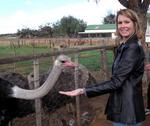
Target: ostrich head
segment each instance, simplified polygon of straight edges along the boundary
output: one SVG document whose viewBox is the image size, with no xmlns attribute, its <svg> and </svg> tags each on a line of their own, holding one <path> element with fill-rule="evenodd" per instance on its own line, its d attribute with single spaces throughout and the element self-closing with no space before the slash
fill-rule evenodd
<svg viewBox="0 0 150 126">
<path fill-rule="evenodd" d="M 61 55 L 59 56 L 58 56 L 54 63 L 54 66 L 58 66 L 63 68 L 64 67 L 74 67 L 77 65 L 71 61 L 71 58 L 65 55 Z"/>
<path fill-rule="evenodd" d="M 46 95 L 52 88 L 56 82 L 60 75 L 63 69 L 69 67 L 74 67 L 76 66 L 75 63 L 73 63 L 69 57 L 65 55 L 61 55 L 59 56 L 58 56 L 54 63 L 53 67 L 48 77 L 44 83 L 44 84 L 39 87 L 39 88 L 31 90 L 23 89 L 17 86 L 15 86 L 12 88 L 12 92 L 13 92 L 11 96 L 12 97 L 23 99 L 31 99 L 40 98 Z"/>
</svg>

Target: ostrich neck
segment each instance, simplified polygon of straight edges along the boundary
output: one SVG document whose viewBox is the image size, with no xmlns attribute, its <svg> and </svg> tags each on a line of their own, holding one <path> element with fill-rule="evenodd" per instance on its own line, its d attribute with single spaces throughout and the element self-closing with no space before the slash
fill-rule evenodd
<svg viewBox="0 0 150 126">
<path fill-rule="evenodd" d="M 43 85 L 36 89 L 31 90 L 23 89 L 17 86 L 15 86 L 12 88 L 13 92 L 12 96 L 11 97 L 23 99 L 31 99 L 31 100 L 33 99 L 40 98 L 47 94 L 52 88 L 56 82 L 61 73 L 61 67 L 57 66 L 54 66 L 52 69 L 52 70 L 49 75 L 47 79 L 44 83 Z"/>
</svg>

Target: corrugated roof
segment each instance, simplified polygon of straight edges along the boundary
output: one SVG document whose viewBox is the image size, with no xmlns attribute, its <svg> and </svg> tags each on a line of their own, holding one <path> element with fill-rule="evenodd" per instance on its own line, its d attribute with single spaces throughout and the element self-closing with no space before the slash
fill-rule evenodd
<svg viewBox="0 0 150 126">
<path fill-rule="evenodd" d="M 114 24 L 102 24 L 100 25 L 88 25 L 86 29 L 84 30 L 105 30 L 110 29 L 108 30 L 112 29 L 116 29 L 116 25 Z"/>
</svg>

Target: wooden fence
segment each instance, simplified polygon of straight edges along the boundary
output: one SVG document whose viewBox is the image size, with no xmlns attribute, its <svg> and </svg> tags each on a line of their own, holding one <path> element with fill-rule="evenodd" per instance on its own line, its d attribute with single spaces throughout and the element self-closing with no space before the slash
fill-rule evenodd
<svg viewBox="0 0 150 126">
<path fill-rule="evenodd" d="M 110 38 L 87 38 L 89 39 L 83 38 L 39 38 L 27 39 L 7 38 L 0 38 L 0 45 L 3 46 L 9 45 L 11 46 L 20 47 L 27 46 L 34 47 L 45 46 L 51 48 L 55 48 L 62 47 L 66 48 L 74 46 L 89 45 L 98 45 L 100 46 L 104 44 L 110 45 L 114 45 L 114 39 Z"/>
<path fill-rule="evenodd" d="M 0 60 L 0 65 L 11 64 L 18 62 L 27 61 L 33 60 L 34 76 L 34 87 L 38 87 L 39 86 L 39 82 L 35 80 L 39 80 L 39 59 L 45 58 L 59 56 L 57 55 L 63 54 L 68 55 L 73 54 L 75 59 L 75 62 L 78 62 L 78 53 L 93 50 L 99 50 L 100 56 L 99 60 L 101 61 L 101 66 L 100 70 L 103 71 L 103 79 L 106 80 L 110 77 L 110 72 L 107 65 L 108 59 L 107 55 L 106 55 L 108 50 L 113 50 L 116 45 L 116 43 L 111 39 L 102 39 L 98 38 L 94 39 L 76 39 L 52 38 L 44 39 L 46 38 L 38 39 L 18 39 L 14 38 L 16 39 L 0 39 L 0 45 L 5 46 L 5 45 L 9 46 L 8 45 L 15 47 L 30 46 L 34 47 L 39 46 L 46 46 L 50 48 L 60 48 L 60 50 L 58 51 L 53 51 L 46 53 L 37 54 L 33 55 L 17 56 L 2 58 Z M 41 116 L 41 103 L 40 99 L 36 99 L 35 103 L 36 121 L 36 126 L 42 126 Z M 77 120 L 77 126 L 81 126 L 80 109 L 80 97 L 76 97 L 76 113 L 77 117 L 76 122 Z M 77 74 L 75 71 L 75 87 L 77 88 L 78 86 L 78 77 L 76 74 Z"/>
<path fill-rule="evenodd" d="M 93 50 L 100 50 L 101 57 L 100 61 L 102 62 L 101 67 L 102 70 L 105 78 L 104 78 L 105 80 L 108 79 L 109 75 L 109 69 L 108 71 L 107 61 L 108 59 L 106 54 L 107 52 L 107 50 L 113 50 L 114 48 L 115 47 L 111 45 L 109 46 L 104 45 L 102 46 L 86 47 L 70 48 L 72 49 L 63 50 L 47 53 L 38 54 L 34 55 L 21 56 L 17 56 L 12 58 L 12 57 L 1 58 L 0 61 L 0 65 L 6 64 L 10 64 L 23 61 L 33 60 L 34 68 L 34 80 L 39 80 L 39 66 L 38 59 L 43 58 L 55 56 L 62 54 L 68 55 L 70 54 L 74 54 L 75 56 L 75 61 L 78 62 L 78 55 L 76 55 L 80 52 L 83 52 Z M 35 103 L 36 108 L 35 110 L 37 114 L 36 115 L 36 125 L 38 126 L 42 126 L 41 117 L 41 103 L 40 99 L 36 99 L 36 105 Z M 80 107 L 79 97 L 77 97 L 76 100 L 76 105 L 77 111 L 76 109 L 77 115 L 77 126 L 81 126 L 80 117 Z M 75 82 L 76 86 L 75 86 L 77 89 L 78 85 L 77 86 L 78 79 L 76 75 Z M 34 83 L 36 88 L 37 87 L 39 86 L 39 82 L 35 81 Z"/>
</svg>

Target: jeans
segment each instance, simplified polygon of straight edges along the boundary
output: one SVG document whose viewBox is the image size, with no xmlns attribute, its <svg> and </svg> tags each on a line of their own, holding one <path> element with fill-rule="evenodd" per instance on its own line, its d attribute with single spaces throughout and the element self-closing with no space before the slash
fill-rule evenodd
<svg viewBox="0 0 150 126">
<path fill-rule="evenodd" d="M 117 123 L 113 122 L 113 126 L 142 126 L 142 123 L 129 124 Z"/>
</svg>

